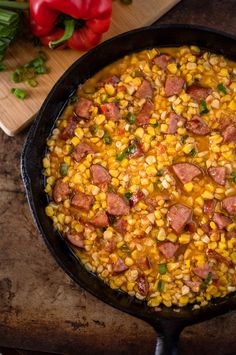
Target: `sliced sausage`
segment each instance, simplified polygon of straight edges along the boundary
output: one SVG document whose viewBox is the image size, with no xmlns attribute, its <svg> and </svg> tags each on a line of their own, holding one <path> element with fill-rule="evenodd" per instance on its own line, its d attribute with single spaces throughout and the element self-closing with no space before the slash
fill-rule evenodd
<svg viewBox="0 0 236 355">
<path fill-rule="evenodd" d="M 76 146 L 71 155 L 71 156 L 75 161 L 79 162 L 86 157 L 87 154 L 94 153 L 93 149 L 86 143 L 85 142 L 81 142 Z"/>
<path fill-rule="evenodd" d="M 107 200 L 106 198 L 107 206 L 107 210 L 109 214 L 117 216 L 121 216 L 124 215 L 129 214 L 129 207 L 124 199 L 124 198 L 113 192 L 109 192 L 108 194 L 107 192 Z"/>
<path fill-rule="evenodd" d="M 167 65 L 173 62 L 174 62 L 174 58 L 167 54 L 163 54 L 165 53 L 161 54 L 157 56 L 153 59 L 154 63 L 157 64 L 158 67 L 162 69 L 166 69 Z"/>
<path fill-rule="evenodd" d="M 217 184 L 224 186 L 226 182 L 226 168 L 224 167 L 211 167 L 213 168 L 209 168 L 208 171 L 209 174 Z"/>
<path fill-rule="evenodd" d="M 128 268 L 124 262 L 119 256 L 118 259 L 116 263 L 114 264 L 113 269 L 113 274 L 118 274 L 123 272 L 127 270 Z"/>
<path fill-rule="evenodd" d="M 167 133 L 170 134 L 175 134 L 177 130 L 178 126 L 178 122 L 180 121 L 184 121 L 184 118 L 182 116 L 178 115 L 173 112 L 172 111 L 169 115 L 169 123 Z"/>
<path fill-rule="evenodd" d="M 188 87 L 186 91 L 189 96 L 194 100 L 203 100 L 205 99 L 211 94 L 212 90 L 212 89 L 208 87 L 204 87 L 196 85 L 192 85 Z"/>
<path fill-rule="evenodd" d="M 105 240 L 104 243 L 104 250 L 109 253 L 113 253 L 111 252 L 115 251 L 116 247 L 116 243 L 112 240 Z"/>
<path fill-rule="evenodd" d="M 122 218 L 120 218 L 116 223 L 115 221 L 114 227 L 117 231 L 118 232 L 123 235 L 127 230 L 128 222 Z"/>
<path fill-rule="evenodd" d="M 159 249 L 162 253 L 167 259 L 172 258 L 176 252 L 178 250 L 179 246 L 178 244 L 175 244 L 171 242 L 165 242 L 163 243 L 159 246 L 158 247 Z"/>
<path fill-rule="evenodd" d="M 73 116 L 71 117 L 70 117 L 66 126 L 63 130 L 60 136 L 61 139 L 66 140 L 69 138 L 73 137 L 74 133 L 74 131 L 77 125 L 77 121 L 75 117 Z"/>
<path fill-rule="evenodd" d="M 209 234 L 211 231 L 211 227 L 210 229 L 209 223 L 205 223 L 201 225 L 200 224 L 200 228 L 205 232 L 203 233 Z"/>
<path fill-rule="evenodd" d="M 84 248 L 84 243 L 83 236 L 81 234 L 75 233 L 67 233 L 66 236 L 70 243 L 77 247 L 82 248 Z"/>
<path fill-rule="evenodd" d="M 53 190 L 53 198 L 55 202 L 60 203 L 60 202 L 65 200 L 68 198 L 71 191 L 70 190 L 69 185 L 67 182 L 63 182 L 63 180 L 62 179 L 58 179 L 55 184 Z"/>
<path fill-rule="evenodd" d="M 109 102 L 111 103 L 107 103 L 100 105 L 101 110 L 104 115 L 105 115 L 107 119 L 114 121 L 118 121 L 120 117 L 120 113 L 119 109 L 115 103 L 113 102 Z"/>
<path fill-rule="evenodd" d="M 216 204 L 216 200 L 214 199 L 210 200 L 205 200 L 204 203 L 203 209 L 204 213 L 205 213 L 210 216 L 212 216 L 214 212 Z"/>
<path fill-rule="evenodd" d="M 174 95 L 178 95 L 181 91 L 184 85 L 185 81 L 182 77 L 176 76 L 168 76 L 165 83 L 165 92 L 167 97 L 173 96 Z"/>
<path fill-rule="evenodd" d="M 209 273 L 210 271 L 211 273 L 211 268 L 209 264 L 207 263 L 206 262 L 203 266 L 199 267 L 193 269 L 193 272 L 202 279 L 206 279 Z"/>
<path fill-rule="evenodd" d="M 236 216 L 236 196 L 230 196 L 232 197 L 228 197 L 223 200 L 222 203 L 223 208 L 231 215 Z"/>
<path fill-rule="evenodd" d="M 212 218 L 213 220 L 217 225 L 219 229 L 223 229 L 227 227 L 231 222 L 232 224 L 232 220 L 228 217 L 221 213 L 215 212 L 217 213 L 214 213 Z"/>
<path fill-rule="evenodd" d="M 211 258 L 215 259 L 218 262 L 226 264 L 229 267 L 233 267 L 234 265 L 232 261 L 226 258 L 214 250 L 210 249 L 208 249 L 207 252 L 208 257 Z"/>
<path fill-rule="evenodd" d="M 226 233 L 226 237 L 228 240 L 232 238 L 236 238 L 236 231 L 234 230 Z"/>
<path fill-rule="evenodd" d="M 149 289 L 149 284 L 146 276 L 144 275 L 140 275 L 137 280 L 137 287 L 140 294 L 144 296 L 147 296 Z"/>
<path fill-rule="evenodd" d="M 193 133 L 197 135 L 208 135 L 206 134 L 210 133 L 210 129 L 206 122 L 199 116 L 198 115 L 194 115 L 191 120 L 187 122 L 186 126 L 187 130 L 188 130 Z"/>
<path fill-rule="evenodd" d="M 142 82 L 135 93 L 135 95 L 134 96 L 140 99 L 151 98 L 152 98 L 153 94 L 153 89 L 149 81 L 145 79 L 143 79 Z"/>
<path fill-rule="evenodd" d="M 143 257 L 139 259 L 137 259 L 137 263 L 139 268 L 143 271 L 144 271 L 151 268 L 152 266 L 151 262 L 148 256 L 144 257 Z"/>
<path fill-rule="evenodd" d="M 236 143 L 236 126 L 231 124 L 232 125 L 227 126 L 222 135 L 223 135 L 223 143 Z"/>
<path fill-rule="evenodd" d="M 147 125 L 149 122 L 150 117 L 152 110 L 153 112 L 154 105 L 152 101 L 151 100 L 147 100 L 144 104 L 140 112 L 138 113 L 137 118 L 137 123 L 140 125 Z"/>
<path fill-rule="evenodd" d="M 178 164 L 174 164 L 172 167 L 179 180 L 184 184 L 185 184 L 191 181 L 196 177 L 201 175 L 202 173 L 202 172 L 196 165 L 189 163 L 176 163 Z"/>
<path fill-rule="evenodd" d="M 92 101 L 84 98 L 81 98 L 76 102 L 75 107 L 75 111 L 76 115 L 82 118 L 88 119 L 90 115 L 90 113 L 89 111 L 92 105 Z"/>
<path fill-rule="evenodd" d="M 111 76 L 104 80 L 104 83 L 107 84 L 111 84 L 115 85 L 119 83 L 120 79 L 118 76 L 114 75 L 112 76 Z"/>
<path fill-rule="evenodd" d="M 184 205 L 180 204 L 176 204 L 172 206 L 171 206 L 168 212 L 167 218 L 171 227 L 176 233 L 180 233 L 183 230 L 187 223 L 191 221 L 192 215 L 192 209 Z"/>
<path fill-rule="evenodd" d="M 109 225 L 109 221 L 106 213 L 104 212 L 98 212 L 90 222 L 90 223 L 99 228 L 103 228 L 108 226 Z"/>
<path fill-rule="evenodd" d="M 218 124 L 217 130 L 222 131 L 224 131 L 231 123 L 232 125 L 232 119 L 230 117 L 227 116 L 223 118 L 222 116 L 218 121 L 219 125 Z"/>
<path fill-rule="evenodd" d="M 95 164 L 91 166 L 90 169 L 92 177 L 92 180 L 94 184 L 106 184 L 110 182 L 111 178 L 111 177 L 106 168 L 105 168 L 99 164 Z"/>
<path fill-rule="evenodd" d="M 89 211 L 94 201 L 94 197 L 90 195 L 86 195 L 85 193 L 80 192 L 76 192 L 72 198 L 71 201 L 71 205 L 76 208 L 86 210 L 84 211 Z"/>
<path fill-rule="evenodd" d="M 136 148 L 136 149 L 133 153 L 129 154 L 129 158 L 136 158 L 142 156 L 143 156 L 144 152 L 141 144 L 136 142 L 133 140 L 132 139 L 130 144 L 132 144 L 130 145 L 135 144 Z"/>
</svg>

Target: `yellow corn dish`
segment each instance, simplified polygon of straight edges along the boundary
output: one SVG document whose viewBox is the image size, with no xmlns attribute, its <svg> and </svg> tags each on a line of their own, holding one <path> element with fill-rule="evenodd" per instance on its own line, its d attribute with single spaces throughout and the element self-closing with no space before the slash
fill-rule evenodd
<svg viewBox="0 0 236 355">
<path fill-rule="evenodd" d="M 182 307 L 191 302 L 196 308 L 207 304 L 212 298 L 223 297 L 236 290 L 236 89 L 236 64 L 220 55 L 202 51 L 195 46 L 178 48 L 152 49 L 129 55 L 107 67 L 79 87 L 76 95 L 70 98 L 67 106 L 47 142 L 47 152 L 43 160 L 45 180 L 45 191 L 49 197 L 49 203 L 45 210 L 46 215 L 51 218 L 55 227 L 72 246 L 87 270 L 94 272 L 113 289 L 120 289 L 141 300 L 146 300 L 149 307 Z"/>
</svg>

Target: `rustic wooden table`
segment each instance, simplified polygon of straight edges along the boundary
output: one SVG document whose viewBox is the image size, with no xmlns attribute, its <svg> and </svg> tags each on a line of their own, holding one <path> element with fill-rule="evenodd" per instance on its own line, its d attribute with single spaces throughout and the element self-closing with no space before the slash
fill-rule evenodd
<svg viewBox="0 0 236 355">
<path fill-rule="evenodd" d="M 20 174 L 20 155 L 27 130 L 16 137 L 11 138 L 0 132 L 0 160 L 1 164 L 0 175 L 0 274 L 0 346 L 68 354 L 118 354 L 152 354 L 154 350 L 156 341 L 156 333 L 149 325 L 128 315 L 120 312 L 101 302 L 82 289 L 69 278 L 59 267 L 47 249 L 33 222 L 26 200 Z M 230 355 L 236 353 L 236 340 L 235 336 L 236 318 L 236 311 L 203 323 L 185 329 L 181 335 L 179 346 L 180 354 L 199 354 Z M 236 35 L 236 0 L 225 1 L 215 0 L 184 0 L 157 23 L 184 23 L 199 24 L 227 31 Z"/>
</svg>

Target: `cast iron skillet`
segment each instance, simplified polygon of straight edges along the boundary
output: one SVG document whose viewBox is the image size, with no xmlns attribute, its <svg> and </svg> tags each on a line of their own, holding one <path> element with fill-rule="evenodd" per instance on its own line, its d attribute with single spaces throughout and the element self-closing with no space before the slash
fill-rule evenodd
<svg viewBox="0 0 236 355">
<path fill-rule="evenodd" d="M 52 89 L 42 106 L 31 128 L 22 153 L 22 175 L 33 216 L 40 231 L 49 249 L 59 264 L 68 275 L 82 287 L 106 303 L 143 320 L 149 323 L 162 335 L 158 341 L 155 354 L 175 354 L 177 350 L 177 343 L 180 332 L 188 325 L 208 319 L 236 308 L 236 293 L 221 299 L 212 301 L 209 305 L 197 310 L 193 310 L 188 306 L 181 308 L 179 312 L 166 308 L 158 312 L 151 308 L 147 307 L 146 303 L 138 300 L 122 292 L 113 290 L 106 285 L 94 274 L 88 272 L 73 253 L 72 249 L 65 242 L 58 232 L 54 230 L 51 220 L 45 214 L 44 209 L 47 203 L 47 199 L 44 190 L 42 159 L 45 153 L 46 141 L 52 130 L 56 121 L 66 104 L 69 96 L 73 94 L 78 85 L 94 75 L 97 71 L 127 54 L 147 48 L 158 47 L 187 45 L 194 44 L 211 51 L 223 54 L 236 60 L 236 38 L 231 35 L 201 27 L 186 25 L 163 25 L 143 28 L 120 35 L 101 44 L 79 59 L 65 72 Z"/>
</svg>

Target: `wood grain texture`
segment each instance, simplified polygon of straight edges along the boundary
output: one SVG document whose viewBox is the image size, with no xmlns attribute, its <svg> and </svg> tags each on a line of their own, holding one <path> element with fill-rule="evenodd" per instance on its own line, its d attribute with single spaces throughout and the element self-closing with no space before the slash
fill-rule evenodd
<svg viewBox="0 0 236 355">
<path fill-rule="evenodd" d="M 16 42 L 11 48 L 5 62 L 8 69 L 0 74 L 0 126 L 8 135 L 12 136 L 17 133 L 31 121 L 35 114 L 39 109 L 47 95 L 57 80 L 68 67 L 84 53 L 68 49 L 64 50 L 45 50 L 48 54 L 49 58 L 46 65 L 51 69 L 49 74 L 38 76 L 39 85 L 35 88 L 30 88 L 23 84 L 15 84 L 10 81 L 11 74 L 16 67 L 28 62 L 37 55 L 38 49 L 33 47 L 32 44 L 22 40 Z M 152 23 L 170 9 L 170 8 L 181 0 L 135 0 L 132 5 L 128 6 L 123 5 L 118 1 L 113 2 L 113 11 L 111 25 L 109 31 L 104 35 L 103 40 L 113 37 L 118 34 L 125 32 L 129 30 L 148 25 Z M 12 86 L 22 88 L 28 93 L 28 97 L 23 102 L 12 95 L 10 92 Z"/>
</svg>

